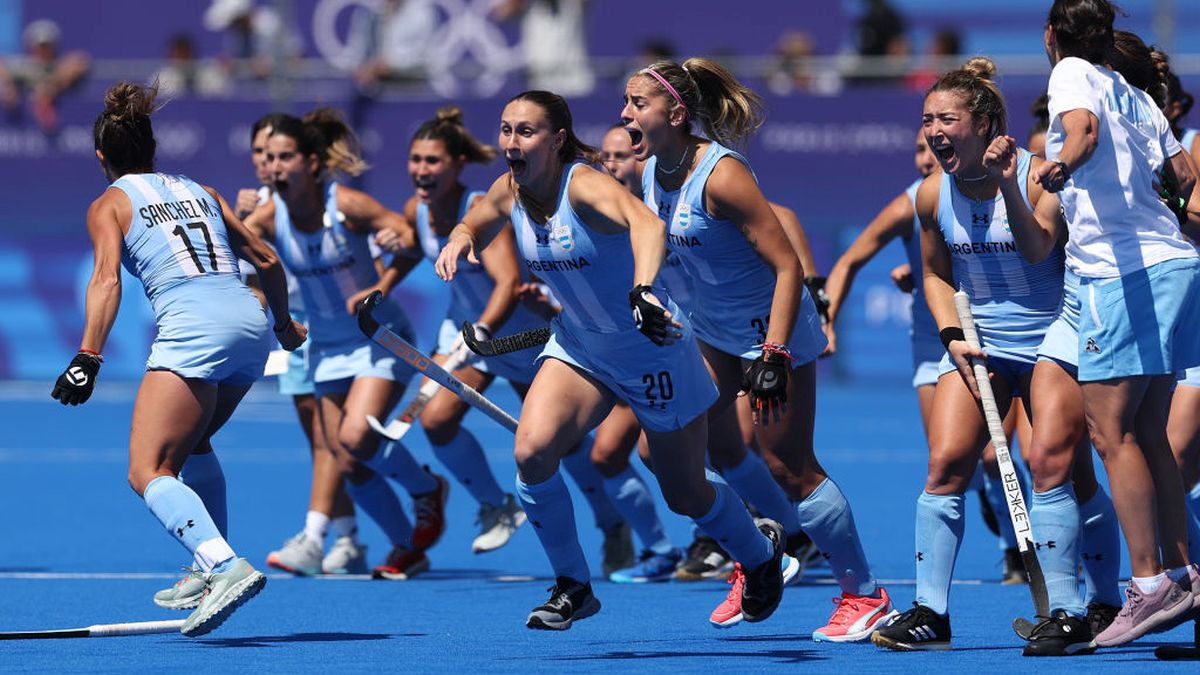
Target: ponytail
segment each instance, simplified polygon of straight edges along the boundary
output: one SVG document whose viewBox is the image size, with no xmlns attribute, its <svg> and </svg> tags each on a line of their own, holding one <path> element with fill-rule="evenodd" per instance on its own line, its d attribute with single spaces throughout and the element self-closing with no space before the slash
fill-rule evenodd
<svg viewBox="0 0 1200 675">
<path fill-rule="evenodd" d="M 483 143 L 471 135 L 464 125 L 462 111 L 458 106 L 450 105 L 439 108 L 435 117 L 422 123 L 411 140 L 438 140 L 443 143 L 449 155 L 453 157 L 465 157 L 467 162 L 482 163 L 489 163 L 497 157 L 497 148 Z"/>
<path fill-rule="evenodd" d="M 642 76 L 650 78 L 675 105 L 683 107 L 688 120 L 697 120 L 705 134 L 710 138 L 728 146 L 738 147 L 763 124 L 765 108 L 762 98 L 752 90 L 740 83 L 732 73 L 718 63 L 707 58 L 693 57 L 680 64 L 670 60 L 657 62 L 639 72 Z"/>
<path fill-rule="evenodd" d="M 150 116 L 159 109 L 153 105 L 158 91 L 156 86 L 145 86 L 131 82 L 125 81 L 114 85 L 106 92 L 104 99 L 105 108 L 96 119 L 93 129 L 94 145 L 104 156 L 104 160 L 111 172 L 119 176 L 136 170 L 153 169 L 156 146 Z"/>
</svg>

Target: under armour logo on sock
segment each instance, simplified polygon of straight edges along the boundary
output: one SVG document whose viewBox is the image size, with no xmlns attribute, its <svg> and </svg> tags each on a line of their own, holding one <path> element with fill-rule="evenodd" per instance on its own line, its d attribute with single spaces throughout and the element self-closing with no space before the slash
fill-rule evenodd
<svg viewBox="0 0 1200 675">
<path fill-rule="evenodd" d="M 1056 540 L 1048 540 L 1044 545 L 1048 550 L 1052 550 L 1056 548 Z M 1036 549 L 1040 551 L 1043 547 L 1043 543 L 1039 542 L 1035 544 Z"/>
<path fill-rule="evenodd" d="M 1088 338 L 1085 347 L 1086 352 L 1098 354 L 1102 351 L 1093 338 Z"/>
<path fill-rule="evenodd" d="M 185 527 L 189 529 L 194 527 L 194 520 L 189 519 L 185 525 L 185 526 L 176 529 L 177 536 L 181 537 L 183 536 Z"/>
</svg>

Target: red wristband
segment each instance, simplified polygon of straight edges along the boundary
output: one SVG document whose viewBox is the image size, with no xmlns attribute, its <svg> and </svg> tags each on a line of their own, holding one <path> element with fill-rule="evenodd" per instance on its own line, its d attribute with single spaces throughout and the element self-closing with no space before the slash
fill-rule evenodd
<svg viewBox="0 0 1200 675">
<path fill-rule="evenodd" d="M 88 348 L 80 347 L 78 351 L 81 353 L 83 353 L 98 357 L 101 357 L 101 353 L 97 351 Z"/>
</svg>

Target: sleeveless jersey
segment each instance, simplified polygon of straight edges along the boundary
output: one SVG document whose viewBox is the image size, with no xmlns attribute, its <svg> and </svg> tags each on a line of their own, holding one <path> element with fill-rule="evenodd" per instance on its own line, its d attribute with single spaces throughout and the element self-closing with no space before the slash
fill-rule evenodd
<svg viewBox="0 0 1200 675">
<path fill-rule="evenodd" d="M 142 281 L 147 296 L 157 312 L 162 292 L 185 280 L 202 277 L 238 274 L 238 263 L 229 244 L 227 231 L 219 203 L 198 184 L 183 175 L 151 174 L 126 174 L 111 184 L 126 194 L 132 205 L 131 225 L 124 237 L 122 262 L 127 270 Z"/>
<path fill-rule="evenodd" d="M 1184 151 L 1190 154 L 1192 153 L 1196 138 L 1200 130 L 1189 128 L 1190 129 L 1185 129 L 1180 139 L 1180 143 Z"/>
<path fill-rule="evenodd" d="M 347 313 L 344 301 L 356 292 L 373 285 L 379 280 L 368 243 L 369 236 L 348 231 L 336 206 L 337 183 L 331 181 L 326 186 L 324 227 L 314 232 L 303 232 L 293 226 L 285 203 L 278 194 L 272 195 L 275 205 L 275 246 L 284 265 L 298 283 L 313 343 L 325 347 L 351 344 L 365 341 L 354 316 Z M 393 302 L 385 298 L 381 311 Z"/>
<path fill-rule="evenodd" d="M 904 243 L 904 248 L 914 281 L 911 312 L 912 321 L 911 334 L 914 340 L 932 337 L 938 348 L 938 357 L 940 358 L 941 347 L 936 324 L 926 302 L 923 286 L 923 269 L 920 239 L 920 220 L 916 213 L 916 193 L 924 179 L 918 179 L 905 191 L 914 208 L 913 233 Z"/>
<path fill-rule="evenodd" d="M 542 280 L 563 305 L 562 320 L 568 326 L 595 333 L 621 333 L 635 330 L 627 295 L 633 283 L 633 254 L 628 231 L 612 234 L 597 233 L 584 223 L 570 205 L 568 187 L 579 162 L 564 167 L 564 174 L 554 213 L 544 225 L 530 217 L 518 200 L 514 200 L 511 216 L 518 247 L 528 272 Z M 678 310 L 663 291 L 660 297 L 674 315 Z M 656 296 L 662 291 L 656 286 Z"/>
<path fill-rule="evenodd" d="M 459 262 L 458 270 L 450 285 L 451 301 L 446 316 L 454 322 L 455 331 L 465 321 L 475 322 L 481 316 L 496 286 L 483 265 L 473 265 L 464 259 Z M 424 203 L 418 203 L 415 224 L 420 245 L 423 253 L 430 262 L 436 262 L 442 248 L 446 245 L 448 237 L 437 234 L 431 223 L 428 206 Z M 503 333 L 508 334 L 545 326 L 545 320 L 539 318 L 519 303 L 504 326 Z M 485 193 L 467 190 L 464 194 L 457 214 L 458 222 L 462 220 L 475 198 Z M 520 269 L 522 281 L 530 279 L 526 269 Z"/>
<path fill-rule="evenodd" d="M 704 203 L 705 186 L 718 161 L 727 155 L 749 166 L 743 156 L 715 142 L 710 142 L 696 168 L 677 191 L 665 192 L 655 178 L 656 157 L 651 157 L 642 173 L 644 201 L 667 223 L 667 251 L 678 257 L 681 267 L 691 279 L 693 296 L 698 300 L 688 309 L 699 339 L 723 351 L 744 358 L 754 358 L 765 340 L 776 283 L 775 273 L 749 244 L 739 227 L 727 220 L 719 220 L 707 212 Z M 806 363 L 820 354 L 826 344 L 814 306 L 806 288 L 801 286 L 802 298 L 797 314 L 797 323 L 788 346 L 798 363 Z"/>
<path fill-rule="evenodd" d="M 965 197 L 959 191 L 952 176 L 943 174 L 936 218 L 949 249 L 955 283 L 970 295 L 971 305 L 984 349 L 990 356 L 1027 361 L 1034 356 L 1048 326 L 1058 313 L 1063 291 L 1064 259 L 1062 249 L 1057 247 L 1045 260 L 1035 265 L 1028 264 L 1018 250 L 1010 229 L 1003 199 L 999 193 L 993 199 L 980 202 Z M 1018 154 L 1017 178 L 1023 198 L 1028 206 L 1027 181 L 1033 155 L 1022 149 Z"/>
</svg>

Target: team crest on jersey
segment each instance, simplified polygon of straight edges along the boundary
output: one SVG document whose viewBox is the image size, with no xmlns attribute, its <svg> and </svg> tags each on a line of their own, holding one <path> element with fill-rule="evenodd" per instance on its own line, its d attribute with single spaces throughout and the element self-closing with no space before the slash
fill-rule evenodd
<svg viewBox="0 0 1200 675">
<path fill-rule="evenodd" d="M 550 237 L 557 241 L 561 248 L 565 251 L 571 251 L 574 247 L 574 243 L 570 227 L 559 220 L 558 217 L 554 217 L 549 224 L 550 226 Z"/>
<path fill-rule="evenodd" d="M 673 220 L 673 229 L 684 230 L 689 229 L 692 223 L 692 217 L 690 205 L 686 203 L 679 203 L 676 209 Z"/>
</svg>

